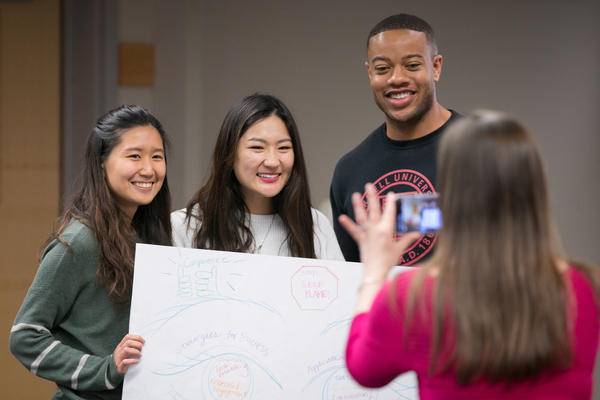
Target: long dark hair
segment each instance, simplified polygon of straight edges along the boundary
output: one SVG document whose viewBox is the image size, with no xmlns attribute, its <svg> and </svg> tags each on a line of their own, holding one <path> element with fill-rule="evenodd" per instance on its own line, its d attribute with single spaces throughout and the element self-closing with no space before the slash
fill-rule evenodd
<svg viewBox="0 0 600 400">
<path fill-rule="evenodd" d="M 439 272 L 434 288 L 433 313 L 434 335 L 430 374 L 456 365 L 458 382 L 465 384 L 484 376 L 494 381 L 510 382 L 537 377 L 545 370 L 567 367 L 573 358 L 569 337 L 573 321 L 567 310 L 570 303 L 570 284 L 558 266 L 565 259 L 551 212 L 546 178 L 540 153 L 533 137 L 519 122 L 504 114 L 488 111 L 478 111 L 452 125 L 445 134 L 440 144 L 438 167 L 438 185 L 444 228 L 440 233 L 433 258 L 423 267 L 409 291 L 408 312 L 411 316 L 425 278 L 433 269 Z M 440 349 L 451 345 L 444 333 L 444 325 L 449 315 L 456 342 L 452 354 Z M 590 266 L 575 264 L 584 273 L 598 294 L 598 275 Z M 446 360 L 440 360 L 440 354 L 448 356 Z"/>
<path fill-rule="evenodd" d="M 234 174 L 233 167 L 240 138 L 253 124 L 271 116 L 277 116 L 283 121 L 291 138 L 294 155 L 294 165 L 288 181 L 280 193 L 273 198 L 274 210 L 281 218 L 288 232 L 286 240 L 292 256 L 310 258 L 316 258 L 313 235 L 313 225 L 307 172 L 297 126 L 291 112 L 278 98 L 265 94 L 257 93 L 241 99 L 232 106 L 222 124 L 211 160 L 209 176 L 206 182 L 187 205 L 187 217 L 188 225 L 191 218 L 198 218 L 201 222 L 194 235 L 194 243 L 196 248 L 242 252 L 249 252 L 255 240 L 246 224 L 245 214 L 248 210 L 242 194 L 240 184 Z M 195 215 L 195 206 L 199 207 L 199 214 Z"/>
<path fill-rule="evenodd" d="M 165 163 L 169 142 L 161 123 L 146 110 L 138 106 L 123 106 L 112 110 L 98 120 L 88 139 L 83 168 L 77 180 L 74 194 L 67 203 L 61 216 L 56 220 L 53 231 L 42 248 L 46 247 L 55 238 L 66 244 L 59 236 L 73 218 L 82 222 L 92 231 L 101 251 L 97 275 L 98 279 L 103 281 L 117 304 L 126 303 L 130 299 L 133 275 L 135 244 L 138 242 L 162 245 L 171 245 L 170 204 L 170 193 L 166 174 L 161 188 L 155 197 L 149 204 L 139 206 L 131 222 L 119 209 L 106 183 L 102 165 L 111 152 L 122 141 L 122 134 L 126 131 L 139 126 L 152 126 L 159 132 L 165 151 Z"/>
</svg>

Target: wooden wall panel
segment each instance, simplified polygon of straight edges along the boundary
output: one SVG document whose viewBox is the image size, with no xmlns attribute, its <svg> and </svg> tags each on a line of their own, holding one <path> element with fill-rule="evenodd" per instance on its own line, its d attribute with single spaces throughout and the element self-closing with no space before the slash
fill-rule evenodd
<svg viewBox="0 0 600 400">
<path fill-rule="evenodd" d="M 154 86 L 155 64 L 155 56 L 154 45 L 149 43 L 120 43 L 118 52 L 119 56 L 119 77 L 118 75 L 119 86 L 141 86 L 150 87 Z"/>
<path fill-rule="evenodd" d="M 54 384 L 33 375 L 10 354 L 8 347 L 8 337 L 14 318 L 38 267 L 36 255 L 39 246 L 44 241 L 59 210 L 60 170 L 60 0 L 36 0 L 29 2 L 0 2 L 0 269 L 0 344 L 0 385 L 3 389 L 3 397 L 14 399 L 48 399 L 56 389 Z"/>
</svg>

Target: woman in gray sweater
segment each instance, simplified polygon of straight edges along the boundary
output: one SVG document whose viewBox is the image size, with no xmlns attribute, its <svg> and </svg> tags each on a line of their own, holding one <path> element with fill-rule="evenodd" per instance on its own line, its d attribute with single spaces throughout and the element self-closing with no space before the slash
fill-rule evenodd
<svg viewBox="0 0 600 400">
<path fill-rule="evenodd" d="M 171 245 L 170 211 L 170 195 L 166 177 L 166 155 L 167 139 L 161 123 L 140 106 L 123 106 L 108 113 L 98 120 L 88 140 L 83 170 L 75 193 L 46 242 L 38 271 L 11 329 L 10 350 L 17 359 L 34 374 L 55 382 L 59 388 L 51 399 L 121 399 L 123 376 L 129 365 L 138 363 L 144 341 L 140 336 L 128 333 L 130 302 L 133 277 L 135 243 Z"/>
</svg>

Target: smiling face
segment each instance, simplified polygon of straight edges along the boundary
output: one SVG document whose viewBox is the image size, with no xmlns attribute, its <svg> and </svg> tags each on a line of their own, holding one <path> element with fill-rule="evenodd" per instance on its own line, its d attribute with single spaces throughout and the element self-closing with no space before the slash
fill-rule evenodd
<svg viewBox="0 0 600 400">
<path fill-rule="evenodd" d="M 432 56 L 425 33 L 407 30 L 390 30 L 379 33 L 369 40 L 367 69 L 376 104 L 385 113 L 387 125 L 393 127 L 414 126 L 425 118 L 436 102 L 435 85 L 441 73 L 442 57 L 438 55 Z"/>
<path fill-rule="evenodd" d="M 294 163 L 294 153 L 290 136 L 284 123 L 278 116 L 270 116 L 249 127 L 239 140 L 233 167 L 234 173 L 240 184 L 245 203 L 251 214 L 272 214 L 272 198 L 280 193 L 290 177 Z"/>
<path fill-rule="evenodd" d="M 107 185 L 120 210 L 132 219 L 139 205 L 148 205 L 154 198 L 161 188 L 166 174 L 166 167 L 163 143 L 159 133 L 152 125 L 135 127 L 122 133 L 120 143 L 114 147 L 102 164 Z"/>
</svg>

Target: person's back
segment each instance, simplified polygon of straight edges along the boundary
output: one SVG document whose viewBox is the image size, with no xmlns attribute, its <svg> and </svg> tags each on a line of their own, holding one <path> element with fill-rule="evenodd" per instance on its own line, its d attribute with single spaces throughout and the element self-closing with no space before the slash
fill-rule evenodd
<svg viewBox="0 0 600 400">
<path fill-rule="evenodd" d="M 501 113 L 480 111 L 453 123 L 440 144 L 438 176 L 440 193 L 440 208 L 444 222 L 433 258 L 417 269 L 400 275 L 396 281 L 378 291 L 395 261 L 417 236 L 406 236 L 394 243 L 395 202 L 388 198 L 382 218 L 374 188 L 368 188 L 369 214 L 368 219 L 356 193 L 353 200 L 358 226 L 346 216 L 339 220 L 359 244 L 365 271 L 347 349 L 347 366 L 354 378 L 363 385 L 378 387 L 387 384 L 399 374 L 413 369 L 418 374 L 421 399 L 498 399 L 503 398 L 590 399 L 593 369 L 599 342 L 600 276 L 597 269 L 582 263 L 569 263 L 563 254 L 550 209 L 546 179 L 540 154 L 534 139 L 519 122 Z"/>
<path fill-rule="evenodd" d="M 543 372 L 538 379 L 512 383 L 500 382 L 493 383 L 485 377 L 463 386 L 457 382 L 455 368 L 429 376 L 428 370 L 433 340 L 432 299 L 435 278 L 430 276 L 425 279 L 423 302 L 416 304 L 415 311 L 424 306 L 424 313 L 416 312 L 414 319 L 405 332 L 403 325 L 410 287 L 418 270 L 402 273 L 394 283 L 398 298 L 395 312 L 389 304 L 390 286 L 385 286 L 372 306 L 372 312 L 356 316 L 350 336 L 346 356 L 349 371 L 355 380 L 363 386 L 372 387 L 384 386 L 401 373 L 411 370 L 417 372 L 420 400 L 481 399 L 491 400 L 498 399 L 591 399 L 592 377 L 600 332 L 600 320 L 593 290 L 584 274 L 572 265 L 565 273 L 572 285 L 574 297 L 572 313 L 575 318 L 572 343 L 574 352 L 572 364 L 568 369 Z M 443 356 L 453 353 L 452 344 L 455 338 L 449 337 L 449 342 L 439 351 Z M 437 368 L 441 367 L 443 363 L 436 363 Z"/>
</svg>

